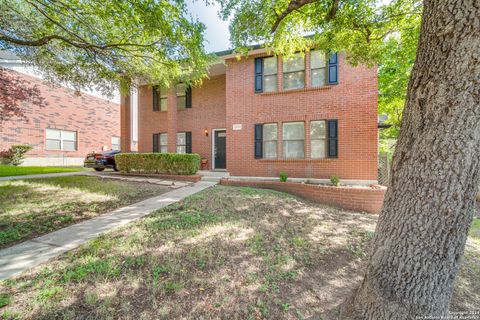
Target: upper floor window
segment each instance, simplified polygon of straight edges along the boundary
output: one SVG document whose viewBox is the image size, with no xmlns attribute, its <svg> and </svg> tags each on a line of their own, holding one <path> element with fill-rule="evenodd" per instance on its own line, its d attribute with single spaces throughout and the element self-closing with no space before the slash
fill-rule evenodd
<svg viewBox="0 0 480 320">
<path fill-rule="evenodd" d="M 177 104 L 177 109 L 181 110 L 187 108 L 191 108 L 191 87 L 190 87 L 183 83 L 179 83 L 181 84 L 177 84 L 176 88 Z"/>
<path fill-rule="evenodd" d="M 326 144 L 327 134 L 326 125 L 326 121 L 311 121 L 310 124 L 311 158 L 326 158 Z"/>
<path fill-rule="evenodd" d="M 295 53 L 292 57 L 283 59 L 283 89 L 286 90 L 304 88 L 305 84 L 305 61 L 304 56 L 300 53 Z"/>
<path fill-rule="evenodd" d="M 321 86 L 325 85 L 327 81 L 327 65 L 326 54 L 319 50 L 315 50 L 310 52 L 311 66 L 311 87 Z"/>
<path fill-rule="evenodd" d="M 160 94 L 160 111 L 167 111 L 168 109 L 168 90 L 165 88 L 160 88 L 159 92 Z"/>
<path fill-rule="evenodd" d="M 168 90 L 165 88 L 161 88 L 157 86 L 152 87 L 153 105 L 153 111 L 167 111 L 168 95 Z"/>
<path fill-rule="evenodd" d="M 273 92 L 277 91 L 277 57 L 269 57 L 263 59 L 264 66 L 263 87 L 263 91 L 266 92 Z"/>
<path fill-rule="evenodd" d="M 71 131 L 52 129 L 46 129 L 46 150 L 54 150 L 73 151 L 77 150 L 77 131 Z"/>
<path fill-rule="evenodd" d="M 114 150 L 120 150 L 120 137 L 116 136 L 114 136 L 113 138 L 112 136 L 111 147 L 112 145 L 111 149 Z"/>
<path fill-rule="evenodd" d="M 301 53 L 297 53 L 289 57 L 284 57 L 282 64 L 282 72 L 278 73 L 277 57 L 260 57 L 254 59 L 254 81 L 255 93 L 269 92 L 273 92 L 277 91 L 278 77 L 281 77 L 283 84 L 282 90 L 286 91 L 294 89 L 306 88 L 305 79 L 306 72 L 305 67 L 305 56 Z M 337 53 L 333 53 L 327 54 L 320 50 L 313 50 L 305 54 L 310 56 L 310 80 L 306 87 L 317 87 L 325 85 L 338 84 L 338 71 L 339 58 Z"/>
<path fill-rule="evenodd" d="M 277 158 L 277 124 L 275 123 L 270 123 L 268 124 L 263 124 L 263 157 L 266 158 Z"/>
<path fill-rule="evenodd" d="M 186 85 L 182 83 L 176 86 L 177 105 L 177 109 L 185 109 L 186 101 Z"/>
<path fill-rule="evenodd" d="M 292 158 L 304 158 L 304 143 L 305 137 L 304 122 L 287 122 L 283 124 L 282 130 L 283 142 L 283 157 L 287 159 Z"/>
</svg>

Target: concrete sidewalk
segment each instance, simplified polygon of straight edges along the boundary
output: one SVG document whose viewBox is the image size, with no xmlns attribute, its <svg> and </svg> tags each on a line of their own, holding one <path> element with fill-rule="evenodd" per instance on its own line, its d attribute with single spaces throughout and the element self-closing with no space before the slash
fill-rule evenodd
<svg viewBox="0 0 480 320">
<path fill-rule="evenodd" d="M 186 186 L 140 202 L 82 222 L 48 234 L 19 244 L 0 251 L 0 281 L 19 274 L 28 269 L 36 266 L 47 261 L 52 258 L 77 247 L 91 239 L 111 230 L 146 216 L 156 210 L 179 201 L 188 196 L 215 185 L 216 183 L 212 182 L 200 181 L 190 186 Z"/>
<path fill-rule="evenodd" d="M 43 174 L 23 175 L 2 177 L 0 177 L 0 181 L 17 180 L 29 179 L 36 178 L 48 178 L 65 176 L 82 175 L 88 175 L 95 174 L 94 172 L 86 171 L 79 171 L 77 172 L 69 172 L 53 173 Z"/>
</svg>

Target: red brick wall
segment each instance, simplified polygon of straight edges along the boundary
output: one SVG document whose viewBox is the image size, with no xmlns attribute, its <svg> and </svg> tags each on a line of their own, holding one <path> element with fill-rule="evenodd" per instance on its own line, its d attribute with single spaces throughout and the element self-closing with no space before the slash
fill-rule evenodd
<svg viewBox="0 0 480 320">
<path fill-rule="evenodd" d="M 363 66 L 353 67 L 346 62 L 343 55 L 339 55 L 339 84 L 317 88 L 310 88 L 309 54 L 306 58 L 306 89 L 285 92 L 254 94 L 254 57 L 227 60 L 226 75 L 213 77 L 206 80 L 201 88 L 193 88 L 192 93 L 192 108 L 178 111 L 176 118 L 177 131 L 192 131 L 192 147 L 193 151 L 208 159 L 211 165 L 211 128 L 227 128 L 227 170 L 233 176 L 278 176 L 279 172 L 284 171 L 291 177 L 312 178 L 330 178 L 333 174 L 342 179 L 377 180 L 377 73 L 375 68 L 367 68 Z M 274 122 L 278 122 L 278 137 L 281 138 L 281 122 L 305 121 L 305 131 L 306 159 L 298 160 L 274 160 L 254 159 L 254 124 Z M 152 133 L 168 132 L 167 119 L 167 112 L 152 112 L 152 88 L 142 86 L 139 91 L 139 152 L 152 152 Z M 309 159 L 310 151 L 309 120 L 338 119 L 339 141 L 339 155 L 337 159 Z M 242 124 L 242 130 L 232 130 L 233 124 Z M 278 155 L 283 154 L 280 140 L 278 146 Z M 205 136 L 203 132 L 205 128 L 209 130 L 209 137 Z M 279 70 L 283 69 L 280 58 Z"/>
<path fill-rule="evenodd" d="M 284 171 L 291 177 L 314 178 L 328 178 L 335 174 L 343 179 L 377 180 L 377 73 L 375 68 L 367 68 L 363 66 L 354 67 L 346 63 L 344 56 L 339 55 L 339 84 L 330 86 L 297 90 L 286 92 L 254 94 L 254 56 L 240 60 L 232 59 L 227 62 L 227 168 L 231 175 L 244 176 L 278 176 L 279 172 Z M 278 138 L 281 139 L 281 122 L 305 121 L 305 131 L 306 159 L 298 160 L 254 160 L 254 124 L 278 122 Z M 309 120 L 338 119 L 338 159 L 308 160 L 310 152 L 309 140 Z M 309 55 L 306 55 L 306 84 L 310 83 L 309 64 Z M 242 124 L 243 129 L 239 131 L 231 131 L 233 124 Z M 281 143 L 278 143 L 278 156 L 282 155 Z"/>
<path fill-rule="evenodd" d="M 192 152 L 197 153 L 208 159 L 209 167 L 212 162 L 211 156 L 212 134 L 212 129 L 225 128 L 226 115 L 225 104 L 225 76 L 221 75 L 205 80 L 202 86 L 198 88 L 192 88 L 192 108 L 177 111 L 177 122 L 176 129 L 178 132 L 187 131 L 192 131 Z M 139 129 L 138 133 L 139 139 L 139 152 L 151 152 L 153 147 L 152 133 L 169 133 L 169 141 L 172 141 L 170 137 L 173 136 L 168 130 L 167 121 L 168 112 L 153 111 L 152 87 L 143 86 L 139 88 L 138 109 Z M 174 99 L 169 99 L 168 108 L 177 107 L 172 105 Z M 203 133 L 206 128 L 209 133 L 208 137 Z M 173 92 L 168 93 L 171 96 Z"/>
<path fill-rule="evenodd" d="M 100 151 L 104 145 L 111 147 L 112 136 L 120 136 L 120 122 L 119 105 L 87 94 L 76 96 L 73 90 L 62 87 L 53 87 L 40 79 L 10 70 L 6 71 L 26 80 L 33 85 L 38 87 L 47 105 L 42 108 L 35 105 L 27 105 L 25 109 L 28 122 L 13 119 L 2 124 L 0 128 L 0 150 L 8 149 L 11 144 L 30 144 L 34 149 L 28 153 L 27 157 L 83 157 L 92 150 Z M 77 151 L 57 151 L 45 150 L 45 128 L 59 129 L 77 131 Z"/>
<path fill-rule="evenodd" d="M 287 182 L 269 181 L 242 181 L 226 179 L 222 179 L 219 184 L 231 186 L 245 186 L 270 189 L 290 193 L 318 203 L 327 204 L 350 210 L 361 211 L 378 214 L 381 210 L 383 204 L 386 188 L 381 188 L 377 189 L 371 188 L 337 187 Z"/>
</svg>

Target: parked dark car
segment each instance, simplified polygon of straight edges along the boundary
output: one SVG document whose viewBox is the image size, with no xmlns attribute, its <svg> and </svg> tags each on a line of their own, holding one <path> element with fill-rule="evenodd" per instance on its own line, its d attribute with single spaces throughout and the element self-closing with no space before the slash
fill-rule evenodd
<svg viewBox="0 0 480 320">
<path fill-rule="evenodd" d="M 115 162 L 115 155 L 121 152 L 118 150 L 113 150 L 100 153 L 88 153 L 84 161 L 84 167 L 89 168 L 93 168 L 97 171 L 102 171 L 106 168 L 110 168 L 118 172 Z"/>
</svg>

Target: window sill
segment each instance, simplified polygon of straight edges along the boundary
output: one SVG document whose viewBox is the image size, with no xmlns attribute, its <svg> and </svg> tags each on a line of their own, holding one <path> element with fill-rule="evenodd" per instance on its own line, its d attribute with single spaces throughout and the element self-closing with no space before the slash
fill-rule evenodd
<svg viewBox="0 0 480 320">
<path fill-rule="evenodd" d="M 339 158 L 313 158 L 293 159 L 267 159 L 263 158 L 261 159 L 254 159 L 262 162 L 282 163 L 289 163 L 296 162 L 300 163 L 311 162 L 327 162 L 332 160 L 336 160 Z"/>
<path fill-rule="evenodd" d="M 79 150 L 70 150 L 54 149 L 45 149 L 45 151 L 49 151 L 62 152 L 76 152 Z"/>
<path fill-rule="evenodd" d="M 326 85 L 322 86 L 314 87 L 309 87 L 297 89 L 285 90 L 280 91 L 270 92 L 257 93 L 257 95 L 263 96 L 280 95 L 292 93 L 306 92 L 315 91 L 320 91 L 329 90 L 334 86 L 332 85 Z"/>
</svg>

